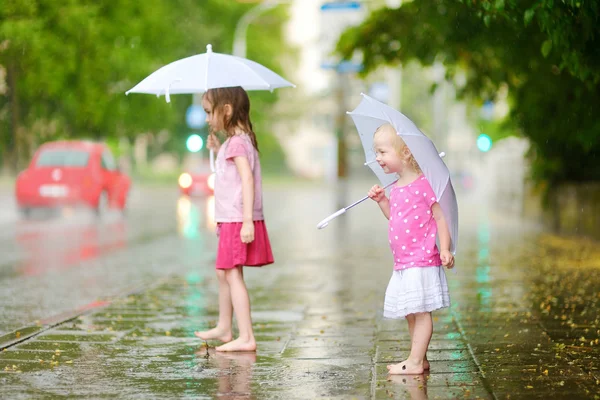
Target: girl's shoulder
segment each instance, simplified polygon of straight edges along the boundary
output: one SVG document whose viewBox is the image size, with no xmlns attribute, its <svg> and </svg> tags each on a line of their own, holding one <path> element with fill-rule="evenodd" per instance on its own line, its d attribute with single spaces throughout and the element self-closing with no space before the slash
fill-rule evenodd
<svg viewBox="0 0 600 400">
<path fill-rule="evenodd" d="M 231 158 L 235 156 L 255 157 L 254 151 L 254 147 L 248 135 L 244 134 L 237 134 L 229 137 L 224 143 L 225 153 L 226 158 Z"/>
<path fill-rule="evenodd" d="M 227 140 L 231 143 L 239 144 L 248 145 L 248 144 L 252 146 L 252 142 L 248 134 L 244 133 L 239 133 L 241 134 L 236 134 L 229 137 Z"/>
</svg>

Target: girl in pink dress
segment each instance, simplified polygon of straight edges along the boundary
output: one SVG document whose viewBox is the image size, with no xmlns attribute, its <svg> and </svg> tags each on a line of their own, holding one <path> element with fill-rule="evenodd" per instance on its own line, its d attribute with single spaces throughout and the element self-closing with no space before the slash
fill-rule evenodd
<svg viewBox="0 0 600 400">
<path fill-rule="evenodd" d="M 226 343 L 216 348 L 217 351 L 256 351 L 256 344 L 251 321 L 249 296 L 243 277 L 243 266 L 260 267 L 274 262 L 263 214 L 261 178 L 261 171 L 256 136 L 252 129 L 250 118 L 250 103 L 247 93 L 240 87 L 211 89 L 204 94 L 202 103 L 207 115 L 207 122 L 211 131 L 207 143 L 207 148 L 218 152 L 215 165 L 215 218 L 219 240 L 216 262 L 216 271 L 219 284 L 219 320 L 216 327 L 207 331 L 195 332 L 196 336 L 206 340 L 216 339 Z M 232 321 L 234 311 L 239 331 L 239 337 L 232 341 Z M 227 138 L 222 145 L 214 134 L 220 131 L 224 132 Z"/>
<path fill-rule="evenodd" d="M 394 270 L 386 290 L 384 306 L 384 317 L 398 319 L 403 318 L 407 319 L 411 340 L 411 350 L 408 359 L 397 364 L 388 366 L 389 374 L 421 374 L 430 367 L 426 355 L 433 329 L 431 312 L 440 308 L 449 307 L 450 302 L 446 278 L 443 266 L 452 268 L 454 264 L 453 255 L 450 251 L 450 233 L 441 208 L 429 183 L 406 144 L 391 125 L 385 123 L 374 134 L 374 144 L 377 161 L 386 173 L 398 173 L 399 179 L 391 189 L 389 200 L 382 188 L 376 184 L 369 192 L 369 197 L 377 202 L 384 215 L 389 221 L 389 241 L 394 260 Z M 436 235 L 439 235 L 440 249 L 436 246 Z"/>
</svg>

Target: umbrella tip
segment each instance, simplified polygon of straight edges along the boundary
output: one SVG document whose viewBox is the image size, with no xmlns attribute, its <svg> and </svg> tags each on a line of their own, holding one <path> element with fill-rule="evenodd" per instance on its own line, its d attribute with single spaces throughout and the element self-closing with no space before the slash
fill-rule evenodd
<svg viewBox="0 0 600 400">
<path fill-rule="evenodd" d="M 207 53 L 212 53 L 212 46 L 211 44 L 207 44 L 206 49 L 207 49 Z"/>
</svg>

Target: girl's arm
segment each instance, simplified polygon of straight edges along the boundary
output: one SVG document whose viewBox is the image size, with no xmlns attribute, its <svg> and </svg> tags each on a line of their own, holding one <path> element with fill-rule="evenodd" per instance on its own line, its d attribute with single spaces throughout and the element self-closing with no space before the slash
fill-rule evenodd
<svg viewBox="0 0 600 400">
<path fill-rule="evenodd" d="M 379 200 L 378 204 L 381 210 L 385 217 L 389 220 L 390 214 L 390 207 L 389 200 L 385 195 L 384 197 L 380 202 Z"/>
<path fill-rule="evenodd" d="M 449 229 L 442 210 L 440 205 L 437 202 L 432 205 L 432 210 L 435 221 L 436 221 L 438 233 L 440 241 L 440 256 L 442 260 L 443 265 L 452 268 L 454 264 L 454 258 L 450 250 L 450 243 L 451 241 Z"/>
<path fill-rule="evenodd" d="M 254 198 L 254 180 L 252 171 L 248 159 L 243 156 L 237 156 L 233 158 L 239 174 L 241 178 L 242 186 L 243 218 L 243 223 L 241 231 L 241 239 L 243 243 L 251 243 L 254 239 L 254 225 L 253 220 Z"/>
<path fill-rule="evenodd" d="M 368 196 L 372 199 L 377 202 L 385 217 L 389 220 L 390 212 L 389 200 L 385 194 L 385 190 L 378 185 L 374 185 L 368 192 Z"/>
</svg>

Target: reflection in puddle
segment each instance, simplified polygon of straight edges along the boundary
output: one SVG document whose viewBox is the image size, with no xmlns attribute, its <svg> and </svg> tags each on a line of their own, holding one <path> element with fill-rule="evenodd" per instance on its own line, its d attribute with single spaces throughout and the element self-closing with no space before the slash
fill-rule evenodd
<svg viewBox="0 0 600 400">
<path fill-rule="evenodd" d="M 190 239 L 194 239 L 201 235 L 201 230 L 205 230 L 211 232 L 215 232 L 216 226 L 214 213 L 215 211 L 214 195 L 194 201 L 186 196 L 181 196 L 177 202 L 177 211 L 178 231 L 180 236 Z"/>
<path fill-rule="evenodd" d="M 253 399 L 251 387 L 252 373 L 253 366 L 256 362 L 257 356 L 255 352 L 237 352 L 233 353 L 217 352 L 212 349 L 203 348 L 196 353 L 198 358 L 203 357 L 209 359 L 208 363 L 210 367 L 214 366 L 217 370 L 218 389 L 215 397 L 226 400 L 241 399 Z"/>
<path fill-rule="evenodd" d="M 427 381 L 429 373 L 419 375 L 388 375 L 388 381 L 389 381 L 405 390 L 409 395 L 411 400 L 417 400 L 428 399 L 427 390 Z"/>
<path fill-rule="evenodd" d="M 33 224 L 25 222 L 17 227 L 17 232 L 15 236 L 16 242 L 27 256 L 19 266 L 19 273 L 26 275 L 38 275 L 51 270 L 60 270 L 69 268 L 84 261 L 92 260 L 112 251 L 126 247 L 127 241 L 127 228 L 124 220 L 120 215 L 115 217 L 101 222 L 93 221 L 81 223 L 79 218 L 76 223 L 65 221 L 59 225 Z"/>
</svg>

